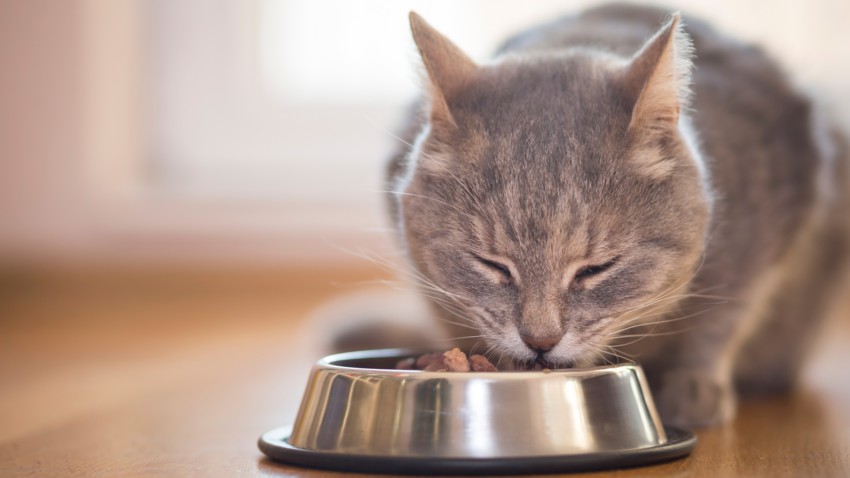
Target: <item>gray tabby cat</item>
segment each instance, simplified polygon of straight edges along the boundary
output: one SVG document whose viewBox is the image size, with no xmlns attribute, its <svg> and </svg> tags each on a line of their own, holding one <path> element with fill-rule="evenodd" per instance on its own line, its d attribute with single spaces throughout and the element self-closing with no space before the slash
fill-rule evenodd
<svg viewBox="0 0 850 478">
<path fill-rule="evenodd" d="M 493 60 L 480 66 L 413 12 L 409 21 L 427 73 L 429 89 L 403 138 L 412 145 L 393 157 L 387 170 L 391 212 L 413 267 L 425 279 L 435 315 L 449 321 L 469 320 L 495 353 L 520 365 L 538 362 L 551 366 L 585 366 L 627 353 L 644 365 L 665 422 L 683 426 L 705 426 L 729 420 L 734 414 L 737 392 L 777 392 L 792 386 L 814 329 L 837 285 L 847 237 L 847 148 L 833 128 L 818 121 L 810 102 L 794 90 L 779 69 L 759 50 L 719 35 L 704 23 L 691 19 L 685 28 L 678 14 L 638 6 L 610 5 L 541 26 L 509 40 Z M 462 326 L 451 332 L 458 337 L 471 334 Z"/>
</svg>

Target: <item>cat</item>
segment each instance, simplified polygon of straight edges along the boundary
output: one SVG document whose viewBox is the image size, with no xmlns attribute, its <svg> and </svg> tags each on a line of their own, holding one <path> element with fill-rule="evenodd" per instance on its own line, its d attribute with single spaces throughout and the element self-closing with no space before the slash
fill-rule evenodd
<svg viewBox="0 0 850 478">
<path fill-rule="evenodd" d="M 704 22 L 658 8 L 607 4 L 531 29 L 508 40 L 489 63 L 479 64 L 412 11 L 409 25 L 424 66 L 425 93 L 401 135 L 404 145 L 387 163 L 388 208 L 401 244 L 433 312 L 455 337 L 477 335 L 466 341 L 520 366 L 538 362 L 553 367 L 587 366 L 632 356 L 645 370 L 664 423 L 687 427 L 711 426 L 733 419 L 739 393 L 779 393 L 793 386 L 816 325 L 836 291 L 847 253 L 847 146 L 836 127 L 816 114 L 812 104 L 762 51 L 721 35 Z"/>
</svg>

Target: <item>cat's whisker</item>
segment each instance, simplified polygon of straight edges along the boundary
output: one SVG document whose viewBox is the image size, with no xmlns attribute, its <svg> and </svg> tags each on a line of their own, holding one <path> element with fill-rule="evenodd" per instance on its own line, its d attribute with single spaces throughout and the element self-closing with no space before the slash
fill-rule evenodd
<svg viewBox="0 0 850 478">
<path fill-rule="evenodd" d="M 475 331 L 478 331 L 478 328 L 476 327 L 461 323 L 460 323 L 443 318 L 438 319 L 445 323 L 467 329 Z"/>
<path fill-rule="evenodd" d="M 633 329 L 637 327 L 646 326 L 653 326 L 663 324 L 668 324 L 696 317 L 712 310 L 714 308 L 706 308 L 708 309 L 701 310 L 695 313 L 683 316 L 673 316 L 669 318 L 657 321 L 646 323 L 636 324 L 631 326 L 624 329 L 620 329 L 611 333 L 611 336 L 615 336 L 629 330 Z"/>
<path fill-rule="evenodd" d="M 453 325 L 467 329 L 476 331 L 480 330 L 476 323 L 470 322 L 457 322 L 451 319 L 448 319 L 444 317 L 439 317 L 436 319 L 448 324 Z M 453 317 L 463 320 L 469 320 L 462 316 L 458 316 L 452 312 Z"/>
<path fill-rule="evenodd" d="M 655 300 L 650 303 L 646 303 L 639 307 L 630 309 L 624 312 L 619 315 L 620 318 L 624 317 L 640 308 L 647 308 L 653 305 L 658 306 L 657 309 L 661 309 L 662 304 L 674 301 L 682 301 L 687 298 L 700 297 L 699 295 L 691 294 L 683 294 L 681 295 L 674 296 L 660 300 Z M 668 313 L 662 309 L 663 310 L 649 310 L 636 316 L 623 321 L 617 322 L 620 327 L 636 321 L 647 317 L 656 312 L 660 314 Z M 699 305 L 703 306 L 712 305 L 719 305 L 727 302 L 723 301 L 721 302 L 707 302 Z"/>
<path fill-rule="evenodd" d="M 446 301 L 442 296 L 424 291 L 420 291 L 420 294 L 433 300 L 451 312 L 455 312 L 461 315 L 465 315 L 465 311 L 454 305 L 456 303 Z M 368 283 L 385 285 L 395 290 L 407 291 L 409 289 L 397 283 L 394 283 L 390 281 L 380 280 L 372 281 L 361 282 L 365 284 Z M 474 324 L 474 321 L 464 316 L 463 318 Z"/>
<path fill-rule="evenodd" d="M 464 314 L 466 314 L 465 306 L 454 301 L 450 301 L 445 297 L 432 292 L 420 291 L 420 294 L 427 298 L 444 307 L 449 310 L 455 311 Z"/>
<path fill-rule="evenodd" d="M 608 327 L 613 327 L 618 330 L 621 328 L 647 318 L 653 317 L 661 315 L 666 315 L 669 311 L 659 308 L 646 310 L 626 320 L 614 321 L 608 324 Z M 617 318 L 620 319 L 629 314 L 622 314 Z M 607 333 L 612 332 L 609 329 Z"/>
<path fill-rule="evenodd" d="M 478 335 L 471 335 L 469 336 L 453 337 L 446 340 L 450 341 L 455 341 L 471 339 L 476 338 L 482 338 L 485 336 L 480 334 Z"/>
<path fill-rule="evenodd" d="M 680 300 L 683 298 L 683 295 L 667 296 L 657 295 L 638 305 L 625 309 L 619 313 L 621 315 L 625 315 L 631 312 L 638 311 L 652 306 Z"/>
<path fill-rule="evenodd" d="M 413 148 L 413 145 L 377 122 L 367 113 L 363 113 L 361 116 L 373 126 L 397 140 L 411 148 Z"/>
<path fill-rule="evenodd" d="M 369 191 L 371 192 L 383 194 L 389 194 L 401 196 L 405 196 L 428 200 L 440 204 L 449 208 L 464 217 L 471 219 L 477 219 L 467 211 L 462 210 L 454 205 L 443 200 L 429 196 L 403 191 L 399 191 L 377 189 Z"/>
<path fill-rule="evenodd" d="M 426 286 L 431 289 L 446 295 L 447 296 L 463 301 L 471 301 L 467 298 L 447 291 L 426 277 L 414 268 L 410 269 L 414 279 L 419 281 L 419 285 Z"/>
<path fill-rule="evenodd" d="M 325 240 L 326 244 L 340 252 L 350 255 L 382 267 L 385 270 L 401 274 L 403 274 L 407 271 L 400 266 L 402 265 L 395 264 L 383 258 L 376 255 L 371 255 L 367 252 L 360 250 L 354 250 L 340 246 L 332 242 Z"/>
<path fill-rule="evenodd" d="M 434 297 L 430 297 L 435 304 L 437 304 L 440 308 L 444 309 L 449 312 L 463 316 L 471 323 L 473 323 L 472 320 L 465 316 L 467 315 L 465 311 L 458 308 L 452 304 L 445 302 L 441 299 Z"/>
<path fill-rule="evenodd" d="M 475 320 L 466 314 L 466 312 L 453 307 L 448 304 L 440 302 L 438 299 L 433 299 L 438 303 L 441 308 L 456 318 L 464 323 L 458 323 L 447 319 L 437 314 L 436 316 L 439 320 L 466 328 L 477 330 L 480 328 Z"/>
<path fill-rule="evenodd" d="M 402 270 L 397 266 L 379 258 L 360 252 L 347 250 L 346 252 L 353 254 L 358 257 L 362 258 L 383 266 L 395 272 L 400 272 L 405 279 L 413 281 L 417 286 L 437 292 L 455 300 L 464 301 L 468 301 L 469 299 L 447 291 L 430 280 L 420 273 L 414 268 L 410 268 L 406 270 Z M 461 301 L 461 305 L 466 305 L 462 302 Z"/>
<path fill-rule="evenodd" d="M 620 357 L 618 357 L 615 353 L 600 349 L 596 351 L 598 353 L 598 357 L 605 361 L 609 365 L 615 365 L 621 361 Z"/>
<path fill-rule="evenodd" d="M 466 306 L 461 296 L 449 292 L 438 286 L 412 268 L 404 271 L 398 266 L 382 258 L 374 256 L 364 252 L 347 249 L 331 244 L 339 250 L 376 264 L 392 271 L 406 273 L 401 276 L 418 288 L 420 293 L 440 305 L 443 309 L 461 322 L 455 321 L 440 317 L 443 322 L 471 330 L 479 331 L 476 322 L 466 315 L 466 311 L 460 308 Z M 400 281 L 380 280 L 360 281 L 365 284 L 378 284 L 387 286 L 397 290 L 407 290 Z"/>
<path fill-rule="evenodd" d="M 615 346 L 607 345 L 607 349 L 615 356 L 619 359 L 623 361 L 634 361 L 634 356 L 627 353 L 625 351 L 619 350 Z"/>
<path fill-rule="evenodd" d="M 451 308 L 445 304 L 440 304 L 444 309 L 455 317 L 466 322 L 463 326 L 469 328 L 476 328 L 476 322 L 466 315 L 461 310 Z"/>
<path fill-rule="evenodd" d="M 694 326 L 674 331 L 641 333 L 635 334 L 619 335 L 614 338 L 614 340 L 633 338 L 644 338 L 651 337 L 664 336 L 675 335 L 683 333 L 693 329 Z M 629 345 L 635 342 L 629 342 L 625 344 L 614 344 L 618 346 L 622 346 Z"/>
<path fill-rule="evenodd" d="M 656 310 L 650 310 L 624 321 L 613 324 L 614 327 L 606 332 L 609 335 L 627 330 L 631 328 L 648 325 L 645 320 L 661 316 L 671 316 L 672 311 L 668 310 Z M 713 303 L 701 304 L 700 306 L 709 309 L 723 304 L 726 302 L 719 302 L 717 303 Z"/>
<path fill-rule="evenodd" d="M 413 282 L 422 289 L 425 289 L 442 294 L 464 307 L 469 300 L 457 294 L 452 293 L 439 286 L 412 267 L 403 270 L 400 266 L 392 263 L 383 258 L 377 257 L 361 251 L 355 251 L 330 244 L 339 250 L 376 264 L 394 272 L 398 273 L 404 278 Z"/>
<path fill-rule="evenodd" d="M 456 301 L 466 301 L 469 300 L 465 298 L 456 294 L 451 293 L 439 287 L 428 284 L 419 283 L 418 285 L 425 289 L 430 291 L 439 293 L 447 297 Z M 461 305 L 466 305 L 465 302 L 460 302 Z"/>
<path fill-rule="evenodd" d="M 655 303 L 659 300 L 665 299 L 675 292 L 684 287 L 687 287 L 702 269 L 704 266 L 706 258 L 706 254 L 704 251 L 700 257 L 700 262 L 690 276 L 680 282 L 676 285 L 671 287 L 650 299 L 650 301 L 627 310 L 625 312 L 642 308 Z"/>
<path fill-rule="evenodd" d="M 364 118 L 382 131 L 411 149 L 414 149 L 414 145 L 387 129 L 375 123 L 373 119 L 364 114 Z M 479 203 L 476 196 L 462 180 L 449 170 L 445 171 L 449 174 L 466 193 L 473 204 Z M 435 159 L 429 154 L 419 150 L 419 154 L 426 159 Z M 386 193 L 395 194 L 398 192 L 396 191 L 385 191 Z"/>
<path fill-rule="evenodd" d="M 481 340 L 477 340 L 472 346 L 470 349 L 469 354 L 470 356 L 475 354 L 475 350 L 482 341 Z M 486 338 L 483 334 L 479 337 L 484 338 Z"/>
<path fill-rule="evenodd" d="M 711 310 L 725 303 L 714 303 L 712 304 L 706 304 L 710 306 L 702 308 L 696 312 L 688 315 L 677 317 L 667 312 L 658 312 L 645 314 L 640 317 L 644 319 L 657 316 L 668 316 L 667 318 L 657 322 L 639 323 L 634 323 L 629 325 L 628 321 L 625 323 L 620 323 L 618 328 L 615 329 L 615 332 L 619 333 L 632 328 L 643 326 L 647 326 L 656 323 L 661 323 L 672 320 L 678 320 L 682 318 L 687 318 L 704 313 L 705 312 Z"/>
<path fill-rule="evenodd" d="M 443 304 L 439 304 L 442 308 L 451 314 L 456 318 L 463 321 L 465 327 L 470 328 L 479 328 L 477 322 L 470 316 L 469 316 L 463 311 L 456 309 L 450 308 L 450 306 Z M 437 313 L 437 317 L 441 318 Z"/>
<path fill-rule="evenodd" d="M 489 334 L 489 338 L 491 339 L 491 345 L 481 354 L 487 358 L 492 364 L 494 359 L 494 354 L 497 354 L 496 350 L 498 347 L 497 335 L 493 334 Z M 498 369 L 504 357 L 503 354 L 498 354 L 496 362 L 494 364 Z"/>
<path fill-rule="evenodd" d="M 598 353 L 609 355 L 616 358 L 618 363 L 619 362 L 623 361 L 627 362 L 632 361 L 632 357 L 627 357 L 624 355 L 629 355 L 621 351 L 617 351 L 615 348 L 610 345 L 604 344 L 600 344 L 593 342 L 589 342 L 595 349 Z"/>
<path fill-rule="evenodd" d="M 499 355 L 498 358 L 497 362 L 495 365 L 497 369 L 499 369 L 501 365 L 501 363 L 504 357 L 503 355 Z M 488 359 L 489 361 L 489 358 Z"/>
<path fill-rule="evenodd" d="M 613 365 L 613 362 L 606 356 L 611 355 L 605 351 L 602 346 L 593 342 L 589 342 L 592 347 L 594 347 L 594 353 L 599 355 L 600 358 L 606 361 L 606 364 Z"/>
<path fill-rule="evenodd" d="M 436 294 L 423 291 L 419 291 L 420 295 L 424 296 L 431 299 L 447 310 L 459 314 L 471 323 L 475 322 L 465 316 L 466 312 L 456 305 L 456 302 L 449 302 L 443 297 Z M 388 284 L 384 284 L 391 288 L 391 289 L 403 291 L 407 291 L 410 289 L 400 285 L 399 284 Z M 380 283 L 383 281 L 378 281 L 376 283 Z"/>
<path fill-rule="evenodd" d="M 670 311 L 665 308 L 657 307 L 658 308 L 649 309 L 625 320 L 616 321 L 608 325 L 620 330 L 626 326 L 631 324 L 640 325 L 640 323 L 636 324 L 635 323 L 648 318 L 667 315 L 671 313 Z M 626 313 L 617 318 L 622 318 Z"/>
<path fill-rule="evenodd" d="M 677 300 L 693 296 L 693 293 L 686 293 L 675 295 L 670 295 L 672 294 L 687 284 L 683 283 L 675 287 L 665 290 L 660 293 L 655 295 L 645 302 L 624 310 L 623 313 L 647 307 L 654 304 Z M 693 276 L 687 280 L 692 280 L 695 275 Z"/>
</svg>

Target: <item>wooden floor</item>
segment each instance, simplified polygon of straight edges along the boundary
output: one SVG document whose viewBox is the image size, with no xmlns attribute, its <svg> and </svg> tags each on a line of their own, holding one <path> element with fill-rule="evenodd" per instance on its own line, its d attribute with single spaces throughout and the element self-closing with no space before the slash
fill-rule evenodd
<svg viewBox="0 0 850 478">
<path fill-rule="evenodd" d="M 351 282 L 374 273 L 331 271 L 271 271 L 263 273 L 216 273 L 201 271 L 166 275 L 156 272 L 125 274 L 26 274 L 19 271 L 0 276 L 0 476 L 331 476 L 352 477 L 357 475 L 313 471 L 280 465 L 264 459 L 255 446 L 262 431 L 292 422 L 309 368 L 316 353 L 317 330 L 308 320 L 313 310 L 341 290 L 330 282 Z M 691 457 L 668 464 L 589 476 L 850 476 L 850 336 L 846 318 L 834 322 L 808 371 L 803 389 L 793 396 L 743 404 L 737 421 L 727 426 L 699 432 L 699 444 Z"/>
</svg>

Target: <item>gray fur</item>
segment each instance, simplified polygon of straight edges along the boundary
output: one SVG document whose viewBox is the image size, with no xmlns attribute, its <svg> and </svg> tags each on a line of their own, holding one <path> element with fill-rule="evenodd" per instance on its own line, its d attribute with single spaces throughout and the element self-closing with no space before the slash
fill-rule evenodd
<svg viewBox="0 0 850 478">
<path fill-rule="evenodd" d="M 432 86 L 402 136 L 415 147 L 399 151 L 388 164 L 389 208 L 413 267 L 432 284 L 423 293 L 433 297 L 434 314 L 453 322 L 470 320 L 497 354 L 521 364 L 539 359 L 553 365 L 587 365 L 625 351 L 645 365 L 665 421 L 686 426 L 711 425 L 734 416 L 734 377 L 740 389 L 774 390 L 792 383 L 805 347 L 784 362 L 777 358 L 790 342 L 806 343 L 816 315 L 832 291 L 823 286 L 836 279 L 846 246 L 846 229 L 834 218 L 847 214 L 846 182 L 834 185 L 840 195 L 825 200 L 817 187 L 818 168 L 825 162 L 810 131 L 811 102 L 794 91 L 778 68 L 759 50 L 722 37 L 700 21 L 684 18 L 697 55 L 692 81 L 686 74 L 690 62 L 686 36 L 665 10 L 613 4 L 544 25 L 508 40 L 492 63 L 473 68 L 447 68 L 458 49 L 416 17 L 411 20 Z M 655 66 L 667 36 L 678 44 L 674 100 L 697 133 L 701 151 L 694 151 L 693 138 L 683 138 L 669 103 L 636 108 L 645 99 L 652 68 L 637 71 L 639 60 Z M 560 337 L 564 338 L 550 351 L 541 354 L 525 345 L 520 337 Z M 573 279 L 578 269 L 608 265 L 599 275 Z M 509 277 L 479 259 L 501 263 L 511 271 Z M 632 116 L 639 110 L 649 117 L 637 124 Z M 789 333 L 765 335 L 766 325 Z M 773 371 L 767 379 L 756 372 L 769 365 Z M 470 336 L 470 330 L 459 328 L 454 335 Z"/>
</svg>

